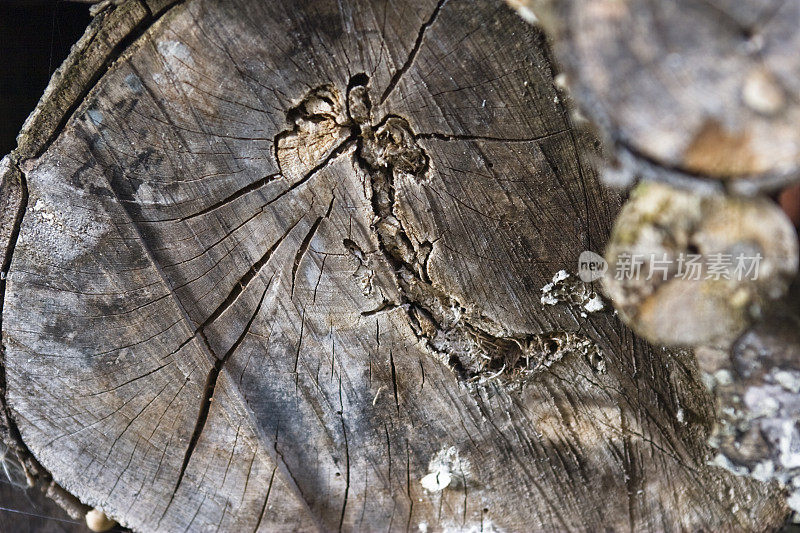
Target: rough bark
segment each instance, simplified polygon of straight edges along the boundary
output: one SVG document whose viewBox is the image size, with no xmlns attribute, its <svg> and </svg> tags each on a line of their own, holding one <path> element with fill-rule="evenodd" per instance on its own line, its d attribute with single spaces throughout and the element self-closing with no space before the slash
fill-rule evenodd
<svg viewBox="0 0 800 533">
<path fill-rule="evenodd" d="M 588 160 L 598 155 L 594 136 L 574 127 L 553 79 L 555 69 L 542 34 L 496 2 L 249 2 L 192 0 L 172 7 L 131 1 L 105 10 L 56 78 L 3 168 L 4 273 L 2 326 L 6 400 L 12 422 L 31 454 L 71 493 L 136 530 L 482 529 L 519 530 L 749 530 L 774 528 L 787 514 L 778 488 L 707 465 L 706 441 L 715 414 L 690 352 L 652 347 L 635 336 L 608 309 L 596 311 L 593 288 L 564 278 L 583 249 L 602 249 L 621 199 L 601 186 Z"/>
</svg>

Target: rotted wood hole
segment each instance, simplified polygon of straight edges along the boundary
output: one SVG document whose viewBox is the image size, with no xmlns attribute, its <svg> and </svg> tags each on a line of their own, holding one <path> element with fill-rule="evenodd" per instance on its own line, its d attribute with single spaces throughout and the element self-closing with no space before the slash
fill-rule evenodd
<svg viewBox="0 0 800 533">
<path fill-rule="evenodd" d="M 135 531 L 368 531 L 761 530 L 778 528 L 790 514 L 779 482 L 739 475 L 714 463 L 709 443 L 719 418 L 715 397 L 705 386 L 691 348 L 653 346 L 628 328 L 596 283 L 583 283 L 576 275 L 577 258 L 584 250 L 603 251 L 628 193 L 601 183 L 598 163 L 605 155 L 599 129 L 579 120 L 541 26 L 529 24 L 510 7 L 494 0 L 372 1 L 127 0 L 100 4 L 87 32 L 57 74 L 2 165 L 2 243 L 3 438 L 35 484 L 50 488 L 76 516 L 87 515 L 99 530 L 115 521 Z M 701 153 L 715 134 L 707 133 L 681 173 L 717 165 Z"/>
</svg>

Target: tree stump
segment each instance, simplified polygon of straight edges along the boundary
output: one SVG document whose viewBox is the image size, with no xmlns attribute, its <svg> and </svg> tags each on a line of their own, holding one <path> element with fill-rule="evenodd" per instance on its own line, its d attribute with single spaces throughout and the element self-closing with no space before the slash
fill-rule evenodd
<svg viewBox="0 0 800 533">
<path fill-rule="evenodd" d="M 574 126 L 553 80 L 556 70 L 543 35 L 499 2 L 185 1 L 132 0 L 102 11 L 55 78 L 2 168 L 4 383 L 10 430 L 60 486 L 128 527 L 141 531 L 402 530 L 746 530 L 775 528 L 787 514 L 778 488 L 710 466 L 706 438 L 716 417 L 689 351 L 651 347 L 628 330 L 587 285 L 570 276 L 581 250 L 601 250 L 622 199 L 602 187 L 590 163 L 599 146 L 592 134 Z"/>
</svg>

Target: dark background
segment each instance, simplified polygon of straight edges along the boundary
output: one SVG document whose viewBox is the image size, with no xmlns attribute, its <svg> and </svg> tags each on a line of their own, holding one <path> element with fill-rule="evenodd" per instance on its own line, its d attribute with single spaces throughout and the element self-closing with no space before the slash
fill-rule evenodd
<svg viewBox="0 0 800 533">
<path fill-rule="evenodd" d="M 16 147 L 15 138 L 26 118 L 34 108 L 43 92 L 52 73 L 68 55 L 70 48 L 80 37 L 90 21 L 88 4 L 53 0 L 0 0 L 0 158 Z"/>
</svg>

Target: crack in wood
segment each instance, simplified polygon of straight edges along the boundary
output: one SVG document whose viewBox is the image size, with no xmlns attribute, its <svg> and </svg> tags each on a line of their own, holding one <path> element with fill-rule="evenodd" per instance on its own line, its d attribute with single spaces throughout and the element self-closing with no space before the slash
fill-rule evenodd
<svg viewBox="0 0 800 533">
<path fill-rule="evenodd" d="M 414 44 L 405 62 L 400 68 L 396 70 L 380 99 L 379 104 L 383 104 L 389 95 L 412 64 L 420 48 L 424 38 L 425 32 L 433 25 L 442 9 L 448 0 L 439 0 L 428 20 L 421 26 Z"/>
<path fill-rule="evenodd" d="M 344 410 L 340 400 L 340 418 L 344 441 L 345 461 L 345 485 L 343 499 L 338 528 L 339 532 L 342 531 L 344 522 L 350 487 L 350 465 L 349 444 L 346 427 L 343 414 L 342 414 Z M 341 376 L 339 381 L 340 393 L 340 397 L 341 399 Z"/>
<path fill-rule="evenodd" d="M 88 81 L 70 104 L 60 115 L 58 122 L 53 126 L 48 136 L 35 151 L 35 153 L 25 154 L 25 157 L 37 157 L 46 152 L 74 115 L 94 88 L 113 65 L 133 43 L 146 34 L 149 29 L 165 16 L 168 11 L 184 3 L 187 0 L 176 0 L 167 6 L 168 8 L 154 14 L 150 9 L 146 1 L 134 0 L 145 10 L 146 15 L 126 36 L 116 43 Z"/>
<path fill-rule="evenodd" d="M 542 141 L 571 131 L 568 127 L 563 129 L 537 136 L 532 137 L 510 138 L 480 135 L 452 134 L 447 134 L 436 132 L 423 132 L 414 134 L 416 139 L 432 139 L 446 141 L 480 141 L 510 143 L 526 143 Z"/>
<path fill-rule="evenodd" d="M 361 317 L 368 317 L 389 312 L 399 308 L 403 308 L 403 305 L 391 302 L 386 301 L 376 309 L 374 309 L 361 312 Z"/>
<path fill-rule="evenodd" d="M 450 136 L 439 134 L 415 134 L 406 120 L 399 116 L 387 115 L 375 126 L 369 125 L 369 101 L 364 94 L 360 107 L 368 109 L 363 117 L 349 117 L 360 126 L 361 133 L 355 155 L 356 161 L 368 174 L 372 191 L 372 206 L 376 218 L 373 224 L 381 250 L 391 265 L 402 297 L 400 302 L 361 313 L 367 316 L 398 307 L 405 308 L 408 320 L 419 340 L 463 381 L 482 384 L 497 378 L 523 385 L 526 380 L 569 354 L 580 354 L 598 373 L 603 370 L 602 351 L 594 342 L 580 334 L 560 331 L 540 334 L 493 334 L 504 329 L 485 317 L 468 309 L 451 295 L 435 287 L 428 274 L 428 262 L 434 245 L 428 241 L 415 246 L 395 211 L 395 174 L 410 175 L 422 182 L 429 168 L 428 156 L 416 141 L 422 138 L 470 141 L 478 140 L 503 142 L 508 139 L 473 136 Z M 572 131 L 565 129 L 520 142 L 533 142 Z M 393 363 L 390 352 L 396 404 L 399 408 Z M 348 102 L 358 88 L 351 84 Z"/>
<path fill-rule="evenodd" d="M 171 363 L 167 362 L 143 374 L 125 381 L 124 382 L 109 389 L 93 393 L 86 397 L 91 397 L 100 395 L 115 391 L 116 390 L 127 385 L 149 376 L 157 372 L 170 365 Z M 195 337 L 190 337 L 188 340 L 181 344 L 177 351 Z"/>
<path fill-rule="evenodd" d="M 277 471 L 277 466 L 275 466 L 272 471 L 269 482 L 266 494 L 261 508 L 259 514 L 258 520 L 253 530 L 253 533 L 257 533 L 265 514 L 266 509 L 270 494 L 272 489 L 276 471 Z"/>
<path fill-rule="evenodd" d="M 279 173 L 274 173 L 252 183 L 236 191 L 225 198 L 193 214 L 182 217 L 178 219 L 181 222 L 204 215 L 210 212 L 218 209 L 253 191 L 257 190 L 283 176 Z"/>
<path fill-rule="evenodd" d="M 358 134 L 353 132 L 332 149 L 326 157 L 309 170 L 298 180 L 259 207 L 255 214 L 247 218 L 244 223 L 248 222 L 257 215 L 263 212 L 266 208 L 303 185 L 312 179 L 334 161 L 344 154 L 357 143 Z M 183 221 L 197 217 L 215 210 L 247 194 L 255 191 L 283 176 L 279 174 L 272 174 L 233 193 L 224 200 L 204 209 L 200 212 L 182 217 L 174 217 L 149 220 L 149 223 Z M 236 229 L 244 224 L 240 224 Z"/>
<path fill-rule="evenodd" d="M 258 275 L 261 270 L 269 261 L 274 253 L 280 245 L 297 225 L 301 221 L 299 220 L 291 225 L 249 269 L 245 273 L 232 288 L 225 300 L 220 304 L 198 328 L 198 331 L 203 330 L 217 319 L 228 309 L 232 306 L 249 285 Z"/>
<path fill-rule="evenodd" d="M 298 250 L 295 256 L 292 268 L 290 297 L 293 297 L 294 293 L 297 271 L 303 258 L 307 251 L 313 238 L 323 219 L 329 217 L 335 200 L 335 195 L 331 200 L 325 215 L 317 218 L 302 241 Z"/>
<path fill-rule="evenodd" d="M 393 355 L 393 351 L 391 348 L 389 351 L 389 358 L 391 375 L 393 390 L 393 394 L 396 406 L 397 413 L 399 414 L 400 410 L 396 368 Z"/>
<path fill-rule="evenodd" d="M 160 520 L 164 517 L 172 502 L 184 478 L 187 468 L 207 421 L 218 378 L 225 364 L 242 343 L 259 313 L 274 278 L 273 276 L 269 281 L 255 310 L 239 336 L 223 357 L 217 360 L 208 374 L 204 389 L 203 398 L 196 422 L 179 472 L 177 480 L 169 501 Z"/>
<path fill-rule="evenodd" d="M 298 371 L 299 361 L 303 338 L 305 326 L 305 310 L 303 309 L 301 316 L 301 320 L 299 337 L 297 347 L 295 353 L 295 357 L 293 369 L 292 373 L 295 378 L 295 385 L 296 391 L 299 386 L 299 378 Z"/>
</svg>

